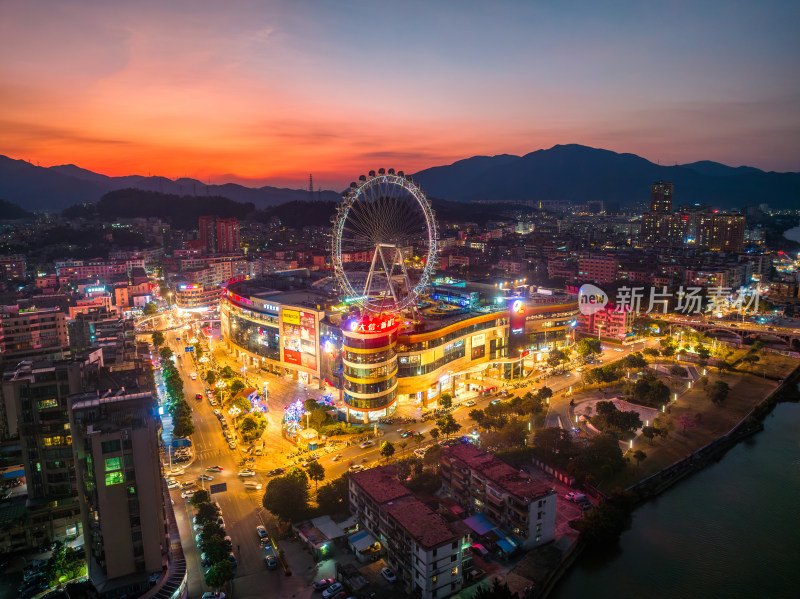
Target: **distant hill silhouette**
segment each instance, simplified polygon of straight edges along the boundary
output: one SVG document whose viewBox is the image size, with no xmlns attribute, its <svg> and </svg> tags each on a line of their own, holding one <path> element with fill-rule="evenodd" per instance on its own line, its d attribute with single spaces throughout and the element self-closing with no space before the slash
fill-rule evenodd
<svg viewBox="0 0 800 599">
<path fill-rule="evenodd" d="M 33 217 L 33 213 L 27 211 L 18 205 L 0 198 L 0 220 L 15 220 Z"/>
<path fill-rule="evenodd" d="M 243 218 L 255 211 L 254 204 L 237 202 L 221 196 L 196 196 L 186 195 L 182 196 L 138 189 L 130 188 L 108 192 L 95 204 L 81 204 L 70 207 L 63 211 L 65 217 L 98 217 L 107 222 L 122 218 L 157 217 L 170 222 L 175 227 L 181 229 L 193 229 L 197 227 L 199 215 L 210 215 Z"/>
<path fill-rule="evenodd" d="M 239 202 L 250 203 L 260 209 L 294 200 L 309 200 L 309 191 L 300 189 L 289 189 L 266 186 L 257 188 L 252 188 L 230 183 L 219 185 L 208 185 L 198 180 L 185 178 L 174 181 L 163 177 L 154 176 L 148 177 L 135 175 L 120 177 L 110 177 L 87 170 L 74 165 L 63 165 L 46 168 L 0 155 L 0 196 L 34 211 L 60 211 L 74 204 L 98 202 L 105 193 L 119 189 L 133 188 L 181 196 L 190 195 L 201 197 L 222 196 Z M 340 199 L 340 193 L 332 191 L 314 192 L 314 199 L 332 201 Z"/>
<path fill-rule="evenodd" d="M 446 165 L 426 169 L 415 174 L 414 178 L 430 197 L 459 202 L 482 200 L 497 202 L 554 200 L 566 203 L 583 203 L 592 199 L 625 204 L 649 201 L 649 184 L 660 179 L 675 182 L 675 199 L 677 204 L 703 203 L 724 208 L 766 203 L 775 208 L 792 208 L 800 204 L 800 173 L 775 173 L 744 166 L 736 168 L 708 161 L 672 166 L 661 166 L 633 154 L 624 154 L 572 144 L 556 146 L 524 155 L 477 156 Z M 0 197 L 34 211 L 60 211 L 71 205 L 97 201 L 111 190 L 133 188 L 180 196 L 208 197 L 217 196 L 253 205 L 258 211 L 293 201 L 310 200 L 308 190 L 270 187 L 251 188 L 235 184 L 207 185 L 198 180 L 183 178 L 174 181 L 163 177 L 133 175 L 121 177 L 109 177 L 70 164 L 45 168 L 0 155 Z M 314 192 L 313 201 L 334 202 L 341 200 L 338 191 Z"/>
<path fill-rule="evenodd" d="M 675 183 L 675 200 L 677 205 L 701 203 L 724 208 L 737 208 L 747 205 L 766 203 L 775 208 L 791 208 L 800 204 L 800 173 L 782 173 L 766 172 L 750 167 L 735 168 L 708 161 L 672 166 L 660 166 L 633 154 L 624 154 L 578 145 L 557 145 L 550 149 L 536 151 L 521 157 L 507 155 L 469 158 L 450 165 L 430 168 L 414 174 L 414 178 L 429 196 L 463 202 L 479 200 L 502 201 L 553 200 L 566 203 L 584 203 L 589 200 L 601 200 L 622 205 L 649 201 L 649 185 L 656 180 L 664 179 Z"/>
</svg>

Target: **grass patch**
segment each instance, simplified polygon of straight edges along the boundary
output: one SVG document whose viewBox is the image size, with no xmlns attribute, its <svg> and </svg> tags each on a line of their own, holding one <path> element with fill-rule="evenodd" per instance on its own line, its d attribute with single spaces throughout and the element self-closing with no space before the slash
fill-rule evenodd
<svg viewBox="0 0 800 599">
<path fill-rule="evenodd" d="M 709 383 L 721 379 L 730 385 L 731 390 L 724 402 L 716 407 L 706 396 L 702 387 L 698 385 L 680 397 L 677 402 L 671 402 L 669 412 L 660 416 L 659 425 L 670 430 L 668 437 L 657 439 L 652 446 L 641 436 L 634 441 L 634 450 L 642 450 L 648 455 L 637 468 L 632 458 L 629 467 L 613 477 L 602 482 L 597 486 L 606 492 L 618 487 L 625 488 L 650 475 L 676 462 L 696 450 L 727 433 L 777 386 L 778 382 L 749 374 L 733 373 L 719 375 L 715 372 L 709 372 Z M 684 414 L 688 414 L 694 421 L 697 427 L 683 432 L 678 419 Z M 631 457 L 630 450 L 625 456 Z"/>
</svg>

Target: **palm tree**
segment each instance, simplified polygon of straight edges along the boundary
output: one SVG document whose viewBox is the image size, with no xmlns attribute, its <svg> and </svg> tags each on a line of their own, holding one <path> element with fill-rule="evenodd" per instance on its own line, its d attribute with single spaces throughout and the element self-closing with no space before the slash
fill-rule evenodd
<svg viewBox="0 0 800 599">
<path fill-rule="evenodd" d="M 406 441 L 402 441 L 398 443 L 398 447 L 400 447 L 401 451 L 401 460 L 404 456 L 404 451 L 408 444 Z"/>
<path fill-rule="evenodd" d="M 414 434 L 413 439 L 417 445 L 417 449 L 419 449 L 425 438 L 425 434 L 420 432 L 418 433 Z"/>
</svg>

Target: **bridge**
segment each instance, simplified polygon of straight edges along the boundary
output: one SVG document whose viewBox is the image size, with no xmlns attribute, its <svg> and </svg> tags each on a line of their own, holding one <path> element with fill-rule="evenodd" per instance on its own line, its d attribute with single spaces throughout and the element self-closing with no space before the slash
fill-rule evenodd
<svg viewBox="0 0 800 599">
<path fill-rule="evenodd" d="M 768 343 L 784 343 L 788 348 L 795 349 L 800 348 L 800 330 L 781 327 L 769 330 L 757 325 L 726 324 L 722 322 L 704 322 L 668 319 L 671 324 L 677 325 L 710 335 L 720 333 L 728 337 L 733 337 L 737 339 L 737 343 L 741 345 L 746 341 L 753 342 L 757 340 Z"/>
</svg>

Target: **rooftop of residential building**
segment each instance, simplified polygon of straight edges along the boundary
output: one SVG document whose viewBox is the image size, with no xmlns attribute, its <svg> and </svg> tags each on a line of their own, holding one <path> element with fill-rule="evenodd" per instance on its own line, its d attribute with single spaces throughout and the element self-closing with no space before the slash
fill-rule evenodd
<svg viewBox="0 0 800 599">
<path fill-rule="evenodd" d="M 350 475 L 350 480 L 356 484 L 374 501 L 379 504 L 394 500 L 411 493 L 406 487 L 401 484 L 397 478 L 397 472 L 395 466 L 385 466 L 377 468 L 372 468 Z"/>
<path fill-rule="evenodd" d="M 414 496 L 409 495 L 386 503 L 383 507 L 414 539 L 417 544 L 427 549 L 432 548 L 459 538 L 448 526 L 442 516 L 438 514 Z"/>
<path fill-rule="evenodd" d="M 498 489 L 514 495 L 519 498 L 531 500 L 548 494 L 553 490 L 549 484 L 535 480 L 495 457 L 481 450 L 473 444 L 465 443 L 449 447 L 444 449 L 443 456 L 459 461 L 495 485 Z"/>
</svg>

